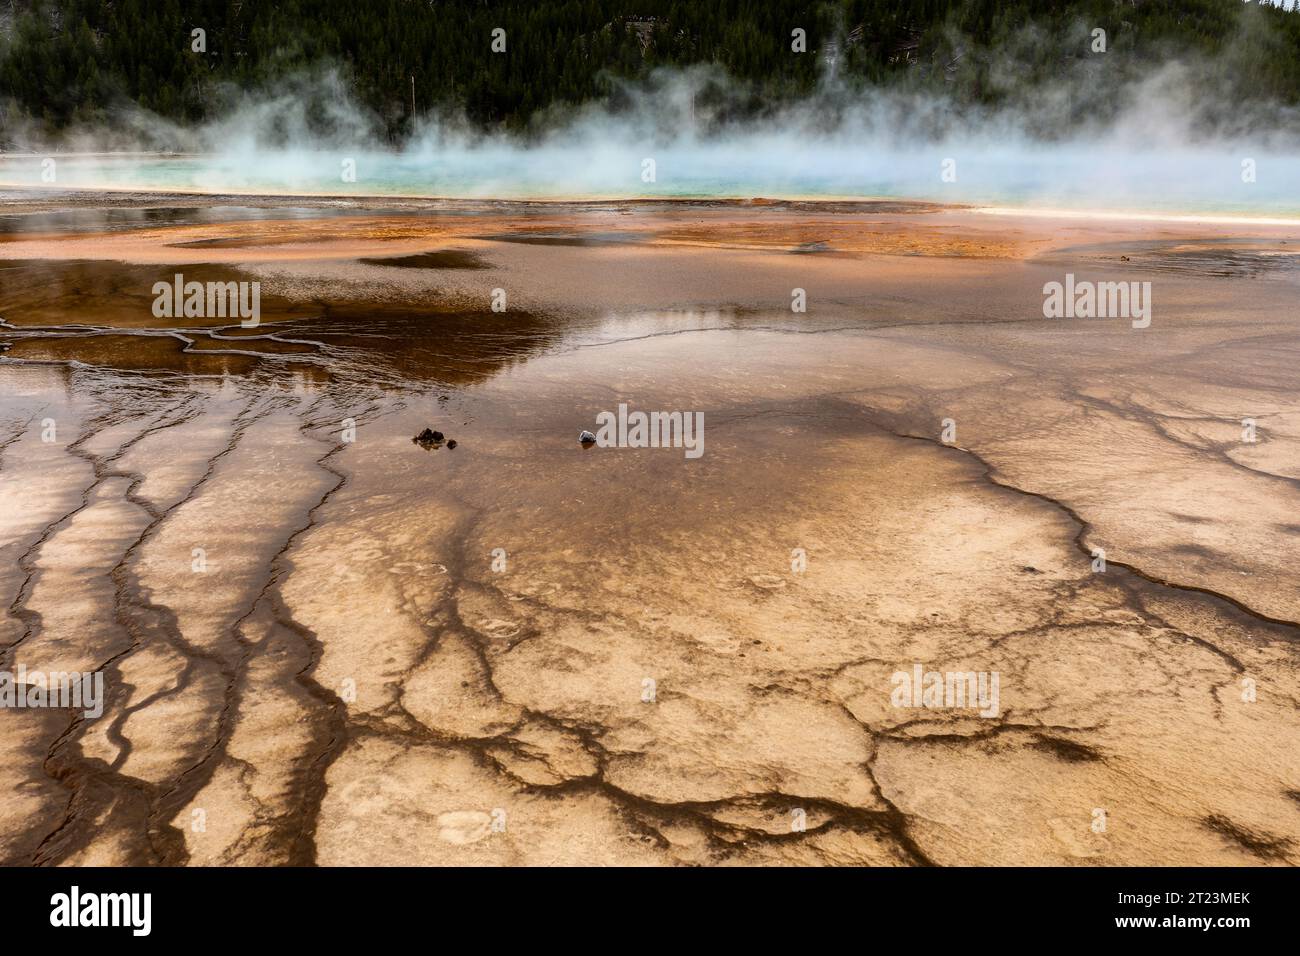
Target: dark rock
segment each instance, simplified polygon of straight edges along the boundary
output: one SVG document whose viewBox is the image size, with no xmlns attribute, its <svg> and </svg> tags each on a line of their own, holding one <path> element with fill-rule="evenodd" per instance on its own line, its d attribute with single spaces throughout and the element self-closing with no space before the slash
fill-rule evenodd
<svg viewBox="0 0 1300 956">
<path fill-rule="evenodd" d="M 443 443 L 445 436 L 440 432 L 426 428 L 411 440 L 427 450 L 439 446 Z"/>
<path fill-rule="evenodd" d="M 447 439 L 443 433 L 426 427 L 416 436 L 411 440 L 426 450 L 430 450 L 444 446 L 449 449 L 457 448 L 457 442 L 452 439 Z"/>
<path fill-rule="evenodd" d="M 580 434 L 578 439 L 581 444 L 588 446 L 595 444 L 596 440 L 596 437 L 591 431 L 583 430 Z"/>
</svg>

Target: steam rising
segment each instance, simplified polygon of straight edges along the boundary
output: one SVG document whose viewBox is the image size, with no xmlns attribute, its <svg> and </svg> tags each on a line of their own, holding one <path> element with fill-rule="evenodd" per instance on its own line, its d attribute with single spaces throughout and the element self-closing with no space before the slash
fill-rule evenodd
<svg viewBox="0 0 1300 956">
<path fill-rule="evenodd" d="M 735 107 L 749 92 L 710 67 L 654 72 L 644 83 L 619 86 L 607 103 L 544 112 L 526 134 L 482 133 L 452 114 L 424 118 L 400 146 L 381 141 L 379 119 L 357 104 L 339 70 L 324 69 L 294 77 L 270 92 L 232 95 L 234 105 L 222 118 L 198 128 L 181 128 L 135 108 L 123 109 L 114 130 L 76 130 L 57 143 L 59 151 L 99 155 L 73 157 L 39 150 L 0 162 L 0 183 L 41 186 L 42 158 L 57 158 L 57 186 L 188 191 L 515 198 L 744 197 L 904 197 L 990 204 L 1300 216 L 1300 123 L 1294 110 L 1194 93 L 1211 64 L 1167 60 L 1136 76 L 1099 56 L 1078 63 L 1054 85 L 1018 88 L 1013 55 L 992 77 L 1006 94 L 998 108 L 978 108 L 907 85 L 861 89 L 839 80 L 831 57 L 823 63 L 821 86 L 808 99 L 745 115 Z M 170 156 L 112 156 L 104 153 L 124 149 L 175 152 Z M 355 163 L 355 183 L 344 178 L 346 160 Z M 956 180 L 941 177 L 947 159 Z"/>
</svg>

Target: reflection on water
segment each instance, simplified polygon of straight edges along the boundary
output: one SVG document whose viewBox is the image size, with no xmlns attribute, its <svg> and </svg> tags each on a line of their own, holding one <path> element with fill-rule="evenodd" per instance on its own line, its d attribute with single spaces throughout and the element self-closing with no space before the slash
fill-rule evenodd
<svg viewBox="0 0 1300 956">
<path fill-rule="evenodd" d="M 334 269 L 314 272 L 279 295 L 275 281 L 262 291 L 260 326 L 250 329 L 224 318 L 159 319 L 152 312 L 154 283 L 171 282 L 177 271 L 200 283 L 253 281 L 257 274 L 232 264 L 193 262 L 171 265 L 89 259 L 0 260 L 0 351 L 8 362 L 72 363 L 82 367 L 181 376 L 246 376 L 392 390 L 460 387 L 484 380 L 536 354 L 639 338 L 759 324 L 753 311 L 741 307 L 707 310 L 607 309 L 530 310 L 514 307 L 502 314 L 427 289 L 430 277 L 500 268 L 493 253 L 453 246 L 416 253 L 358 257 L 360 266 L 392 270 L 394 282 L 409 273 L 420 283 L 408 289 L 384 280 L 360 292 L 336 283 Z M 156 247 L 194 250 L 256 246 L 286 242 L 282 233 L 238 224 L 275 220 L 335 218 L 338 209 L 196 206 L 171 208 L 78 208 L 8 217 L 4 226 L 15 234 L 94 228 L 106 233 L 161 226 L 231 223 L 231 235 L 174 242 L 160 232 Z M 551 229 L 493 234 L 478 237 L 511 245 L 597 248 L 645 241 L 646 234 L 616 230 L 562 231 Z M 512 206 L 510 216 L 528 218 L 528 207 Z M 576 273 L 600 282 L 599 270 Z"/>
<path fill-rule="evenodd" d="M 202 376 L 259 374 L 278 378 L 286 372 L 305 380 L 389 389 L 463 386 L 484 379 L 561 341 L 566 326 L 558 319 L 515 309 L 506 314 L 483 310 L 452 311 L 434 304 L 371 302 L 322 294 L 302 303 L 265 295 L 260 326 L 249 330 L 223 319 L 158 320 L 151 312 L 153 282 L 170 280 L 176 268 L 97 261 L 35 261 L 6 263 L 0 288 L 0 341 L 5 361 L 70 362 L 89 367 Z M 248 277 L 238 270 L 212 265 L 186 265 L 186 279 L 230 281 Z M 439 268 L 476 267 L 472 254 L 437 253 L 407 258 L 437 260 Z"/>
</svg>

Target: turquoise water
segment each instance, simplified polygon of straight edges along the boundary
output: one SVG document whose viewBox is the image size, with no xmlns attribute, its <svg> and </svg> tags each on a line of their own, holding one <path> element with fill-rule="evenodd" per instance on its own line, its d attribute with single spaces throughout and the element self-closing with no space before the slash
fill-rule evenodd
<svg viewBox="0 0 1300 956">
<path fill-rule="evenodd" d="M 177 156 L 127 154 L 11 156 L 0 159 L 0 185 L 82 189 L 157 190 L 185 192 L 516 199 L 685 197 L 698 198 L 902 198 L 1034 208 L 1136 211 L 1300 218 L 1300 158 L 1290 155 L 1201 150 L 1129 152 L 1087 147 L 974 149 L 953 145 L 883 152 L 841 142 L 811 144 L 806 148 L 758 138 L 731 145 L 693 144 L 664 148 L 554 144 L 528 149 L 500 145 L 400 153 L 371 152 L 266 151 Z M 1246 160 L 1253 162 L 1253 183 L 1242 171 Z"/>
</svg>

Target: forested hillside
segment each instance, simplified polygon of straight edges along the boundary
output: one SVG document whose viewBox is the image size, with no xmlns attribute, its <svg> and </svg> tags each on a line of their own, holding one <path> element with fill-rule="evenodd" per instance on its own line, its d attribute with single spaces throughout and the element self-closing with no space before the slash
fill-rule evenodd
<svg viewBox="0 0 1300 956">
<path fill-rule="evenodd" d="M 808 93 L 830 73 L 842 84 L 905 84 L 943 91 L 958 102 L 990 103 L 1053 79 L 1093 57 L 1091 30 L 1107 30 L 1106 70 L 1123 75 L 1172 58 L 1191 58 L 1207 94 L 1290 104 L 1300 103 L 1300 13 L 1232 0 L 866 0 L 531 0 L 494 3 L 465 0 L 0 0 L 0 116 L 32 118 L 44 131 L 111 121 L 114 108 L 131 102 L 174 122 L 198 122 L 221 113 L 241 91 L 270 91 L 282 79 L 325 64 L 340 71 L 354 98 L 375 112 L 383 135 L 400 140 L 417 116 L 451 110 L 480 125 L 524 129 L 540 108 L 610 98 L 621 80 L 643 78 L 657 67 L 712 63 L 740 82 L 748 97 L 738 108 L 757 111 Z M 806 30 L 807 53 L 791 51 L 793 29 Z M 492 52 L 492 33 L 505 29 L 505 52 Z M 204 30 L 202 52 L 193 50 L 195 29 Z"/>
</svg>

